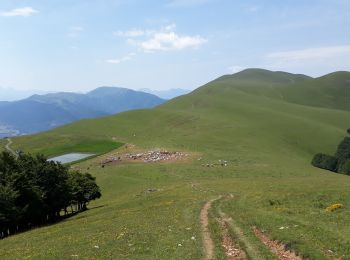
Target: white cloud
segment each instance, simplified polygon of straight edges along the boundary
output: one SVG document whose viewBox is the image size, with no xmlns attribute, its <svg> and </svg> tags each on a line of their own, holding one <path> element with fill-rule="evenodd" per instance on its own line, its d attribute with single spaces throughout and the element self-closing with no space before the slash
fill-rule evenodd
<svg viewBox="0 0 350 260">
<path fill-rule="evenodd" d="M 33 15 L 37 13 L 39 13 L 39 11 L 34 9 L 31 7 L 24 7 L 22 8 L 18 8 L 7 11 L 0 12 L 0 16 L 7 17 L 13 17 L 18 16 L 27 17 Z"/>
<path fill-rule="evenodd" d="M 163 28 L 164 31 L 171 31 L 175 29 L 176 28 L 176 24 L 175 23 L 171 23 L 173 24 L 170 24 L 164 27 Z"/>
<path fill-rule="evenodd" d="M 131 29 L 133 30 L 125 31 L 119 31 L 112 33 L 116 36 L 121 37 L 126 37 L 131 38 L 138 37 L 150 34 L 151 32 L 145 30 L 135 29 Z"/>
<path fill-rule="evenodd" d="M 299 50 L 286 51 L 280 52 L 274 52 L 267 55 L 267 58 L 277 59 L 283 61 L 301 61 L 319 59 L 324 59 L 344 56 L 345 55 L 350 55 L 350 45 L 342 45 L 340 46 L 321 47 L 317 48 L 310 48 Z"/>
<path fill-rule="evenodd" d="M 167 3 L 167 6 L 172 7 L 188 7 L 200 5 L 205 4 L 213 0 L 172 0 Z"/>
<path fill-rule="evenodd" d="M 156 34 L 156 33 L 161 31 L 166 32 L 173 30 L 176 28 L 176 24 L 173 23 L 166 26 L 162 27 L 159 31 L 155 30 L 134 29 L 129 30 L 125 31 L 121 31 L 113 32 L 114 35 L 119 37 L 134 38 L 145 36 L 150 36 Z"/>
<path fill-rule="evenodd" d="M 134 53 L 130 53 L 125 56 L 121 58 L 117 59 L 109 59 L 105 61 L 108 63 L 115 64 L 119 64 L 125 61 L 131 60 L 136 54 Z"/>
<path fill-rule="evenodd" d="M 198 35 L 193 36 L 181 35 L 174 32 L 177 25 L 173 23 L 156 30 L 150 30 L 134 29 L 127 31 L 122 31 L 114 32 L 114 35 L 127 38 L 127 43 L 133 45 L 138 46 L 142 50 L 146 52 L 162 51 L 166 51 L 181 50 L 190 48 L 194 49 L 207 42 L 208 40 Z"/>
<path fill-rule="evenodd" d="M 350 61 L 350 45 L 340 45 L 338 46 L 329 46 L 286 51 L 280 52 L 275 52 L 267 54 L 261 67 L 273 70 L 278 70 L 287 71 L 295 73 L 306 73 L 313 76 L 318 76 L 331 72 L 329 71 L 350 70 L 349 59 Z"/>
<path fill-rule="evenodd" d="M 182 50 L 188 48 L 197 48 L 201 45 L 207 42 L 207 40 L 200 36 L 181 36 L 173 32 L 160 32 L 162 33 L 157 33 L 152 36 L 152 38 L 146 40 L 138 43 L 138 46 L 143 50 L 147 52 L 160 51 Z"/>
<path fill-rule="evenodd" d="M 79 36 L 82 31 L 83 33 L 84 29 L 84 28 L 80 26 L 73 26 L 69 28 L 69 33 L 66 35 L 71 38 L 75 38 Z"/>
</svg>

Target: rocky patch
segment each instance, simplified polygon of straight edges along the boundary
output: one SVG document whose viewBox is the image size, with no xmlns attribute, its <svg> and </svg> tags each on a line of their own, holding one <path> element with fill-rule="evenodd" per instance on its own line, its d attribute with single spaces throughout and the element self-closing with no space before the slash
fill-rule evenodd
<svg viewBox="0 0 350 260">
<path fill-rule="evenodd" d="M 99 164 L 103 167 L 107 165 L 124 162 L 140 162 L 149 163 L 164 162 L 168 162 L 180 160 L 183 160 L 189 157 L 189 154 L 183 152 L 162 150 L 160 149 L 156 149 L 154 150 L 150 150 L 145 152 L 141 151 L 139 152 L 135 152 L 121 153 L 111 154 L 106 157 L 104 157 L 100 160 Z M 129 147 L 125 148 L 128 149 Z"/>
</svg>

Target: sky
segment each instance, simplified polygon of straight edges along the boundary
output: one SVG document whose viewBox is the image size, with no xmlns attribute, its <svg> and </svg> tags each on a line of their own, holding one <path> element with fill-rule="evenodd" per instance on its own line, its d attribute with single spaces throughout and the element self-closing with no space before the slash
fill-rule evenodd
<svg viewBox="0 0 350 260">
<path fill-rule="evenodd" d="M 234 73 L 246 68 L 261 68 L 307 74 L 315 77 L 339 70 L 350 70 L 350 0 L 344 0 L 218 0 L 31 0 L 0 0 L 0 87 L 20 90 L 71 91 L 77 92 L 90 90 L 100 86 L 117 86 L 135 89 L 146 88 L 161 90 L 173 88 L 194 89 L 222 75 Z"/>
</svg>

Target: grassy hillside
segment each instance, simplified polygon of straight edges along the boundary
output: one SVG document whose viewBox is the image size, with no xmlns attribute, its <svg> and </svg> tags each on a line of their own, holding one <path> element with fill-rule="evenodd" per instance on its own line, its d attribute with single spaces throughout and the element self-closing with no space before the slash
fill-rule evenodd
<svg viewBox="0 0 350 260">
<path fill-rule="evenodd" d="M 304 75 L 286 73 L 284 72 L 274 72 L 258 69 L 249 69 L 233 75 L 224 76 L 212 82 L 219 86 L 227 86 L 239 89 L 250 94 L 259 95 L 299 104 L 312 106 L 345 110 L 350 112 L 350 72 L 335 72 L 316 79 L 311 78 Z"/>
<path fill-rule="evenodd" d="M 252 70 L 247 72 L 251 81 L 244 75 L 224 77 L 208 84 L 187 95 L 175 99 L 154 109 L 133 111 L 94 120 L 85 120 L 38 135 L 15 138 L 13 146 L 31 152 L 51 153 L 58 147 L 64 147 L 72 142 L 98 141 L 109 142 L 114 140 L 134 144 L 140 148 L 163 148 L 181 150 L 197 155 L 187 162 L 145 164 L 141 163 L 127 163 L 100 168 L 97 164 L 99 158 L 80 163 L 78 167 L 85 169 L 89 168 L 102 188 L 103 198 L 90 205 L 90 210 L 53 226 L 33 230 L 0 241 L 0 258 L 14 259 L 23 257 L 45 259 L 78 257 L 82 258 L 145 259 L 200 259 L 203 255 L 203 245 L 201 239 L 199 213 L 205 202 L 220 195 L 232 194 L 233 199 L 217 201 L 210 212 L 211 219 L 210 226 L 216 245 L 216 253 L 218 260 L 224 256 L 220 245 L 221 233 L 215 219 L 222 210 L 235 221 L 229 232 L 243 245 L 252 259 L 275 259 L 272 255 L 253 234 L 252 226 L 257 226 L 272 238 L 285 242 L 299 253 L 312 259 L 328 259 L 341 256 L 350 257 L 350 208 L 349 177 L 313 168 L 310 164 L 312 156 L 317 152 L 333 153 L 350 124 L 350 112 L 340 109 L 340 104 L 330 103 L 320 106 L 306 102 L 303 84 L 316 92 L 313 98 L 322 104 L 328 99 L 340 99 L 338 87 L 326 97 L 317 87 L 329 89 L 328 78 L 311 79 L 305 76 L 271 72 Z M 333 213 L 326 213 L 324 208 L 334 203 L 342 203 L 344 208 Z M 216 163 L 219 159 L 228 161 L 228 167 L 207 167 L 202 165 Z M 296 82 L 301 85 L 298 102 L 292 99 Z M 284 92 L 284 98 L 278 97 L 282 87 L 294 89 Z M 330 82 L 339 82 L 335 73 Z M 243 231 L 244 239 L 241 233 L 237 234 L 237 226 Z M 151 188 L 156 188 L 157 192 L 147 192 Z M 345 100 L 342 106 L 347 107 L 349 102 Z M 125 148 L 119 148 L 119 154 Z"/>
</svg>

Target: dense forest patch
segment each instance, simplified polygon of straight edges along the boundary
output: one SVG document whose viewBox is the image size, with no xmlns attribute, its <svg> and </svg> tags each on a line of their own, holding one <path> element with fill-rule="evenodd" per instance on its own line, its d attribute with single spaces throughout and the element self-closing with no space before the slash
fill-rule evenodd
<svg viewBox="0 0 350 260">
<path fill-rule="evenodd" d="M 325 154 L 319 153 L 315 155 L 312 161 L 312 165 L 316 167 L 324 169 L 343 174 L 350 175 L 350 137 L 345 137 L 342 142 L 338 145 L 338 148 L 334 156 L 329 155 Z M 350 129 L 349 128 L 346 132 L 350 134 Z"/>
<path fill-rule="evenodd" d="M 73 172 L 69 172 L 68 167 L 56 162 L 49 161 L 42 155 L 31 156 L 31 155 L 22 154 L 17 158 L 6 151 L 0 154 L 0 238 L 2 238 L 20 231 L 29 229 L 33 227 L 55 222 L 61 219 L 61 213 L 68 214 L 68 208 L 70 208 L 70 214 L 87 209 L 87 205 L 90 201 L 101 197 L 100 189 L 96 183 L 95 178 L 88 173 Z"/>
</svg>

